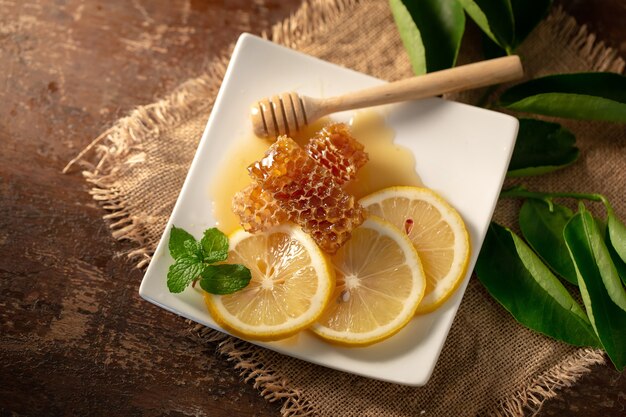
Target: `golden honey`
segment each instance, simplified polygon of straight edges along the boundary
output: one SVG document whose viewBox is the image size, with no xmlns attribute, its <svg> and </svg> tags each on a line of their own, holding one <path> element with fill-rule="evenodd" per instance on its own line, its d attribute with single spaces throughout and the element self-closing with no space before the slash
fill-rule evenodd
<svg viewBox="0 0 626 417">
<path fill-rule="evenodd" d="M 356 177 L 346 185 L 346 191 L 358 198 L 387 187 L 397 185 L 422 185 L 415 169 L 415 161 L 412 153 L 408 149 L 398 146 L 393 142 L 394 132 L 385 122 L 383 117 L 372 111 L 359 111 L 349 123 L 352 134 L 364 147 L 365 152 L 369 155 L 369 161 L 356 173 Z M 253 183 L 246 168 L 255 161 L 260 161 L 271 144 L 268 140 L 251 135 L 236 142 L 224 159 L 220 177 L 210 187 L 210 196 L 214 202 L 213 210 L 217 225 L 223 232 L 229 234 L 240 227 L 239 218 L 232 211 L 232 201 L 236 193 Z M 308 127 L 293 138 L 303 147 L 311 137 L 324 126 L 330 124 L 330 119 L 324 119 Z"/>
<path fill-rule="evenodd" d="M 321 249 L 327 253 L 334 253 L 346 242 L 350 239 L 352 230 L 364 221 L 364 210 L 356 201 L 355 197 L 344 190 L 326 168 L 309 156 L 305 150 L 288 136 L 280 136 L 269 148 L 263 159 L 252 164 L 249 169 L 250 173 L 262 190 L 269 192 L 280 207 L 287 215 L 290 221 L 300 226 L 305 233 L 309 234 Z M 241 213 L 246 207 L 255 209 L 252 204 L 239 205 L 236 201 L 234 213 Z M 245 203 L 253 201 L 249 198 Z"/>
</svg>

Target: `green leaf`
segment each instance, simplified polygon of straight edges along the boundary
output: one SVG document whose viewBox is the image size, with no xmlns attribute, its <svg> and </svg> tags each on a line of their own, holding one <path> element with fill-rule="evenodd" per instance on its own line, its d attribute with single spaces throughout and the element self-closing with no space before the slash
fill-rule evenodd
<svg viewBox="0 0 626 417">
<path fill-rule="evenodd" d="M 202 246 L 200 242 L 188 240 L 184 242 L 184 246 L 186 253 L 184 256 L 194 256 L 198 258 L 200 262 L 201 262 L 204 257 L 202 250 Z"/>
<path fill-rule="evenodd" d="M 400 0 L 389 0 L 389 5 L 405 49 L 408 55 L 415 75 L 421 75 L 427 73 L 426 64 L 426 57 L 424 44 L 422 40 L 420 32 L 412 18 L 405 4 Z"/>
<path fill-rule="evenodd" d="M 488 36 L 483 32 L 481 32 L 481 43 L 483 54 L 486 59 L 492 59 L 506 56 L 507 52 L 501 47 L 497 44 Z"/>
<path fill-rule="evenodd" d="M 623 261 L 620 256 L 616 251 L 612 244 L 608 235 L 605 238 L 605 243 L 606 245 L 612 260 L 616 268 L 617 272 L 621 279 L 623 284 L 626 285 L 626 262 Z"/>
<path fill-rule="evenodd" d="M 182 256 L 189 255 L 189 252 L 186 246 L 186 242 L 196 242 L 196 240 L 193 236 L 183 229 L 172 226 L 170 234 L 170 238 L 168 243 L 169 251 L 171 255 L 174 259 L 178 259 Z"/>
<path fill-rule="evenodd" d="M 450 68 L 455 64 L 465 26 L 465 17 L 462 6 L 455 0 L 422 0 L 418 2 L 409 0 L 389 0 L 389 5 L 415 74 L 419 75 L 429 72 Z"/>
<path fill-rule="evenodd" d="M 612 208 L 608 207 L 608 217 L 607 221 L 608 235 L 605 240 L 608 249 L 614 264 L 623 283 L 626 285 L 626 226 L 615 214 Z"/>
<path fill-rule="evenodd" d="M 519 215 L 519 223 L 521 231 L 525 239 L 535 251 L 555 273 L 562 277 L 572 284 L 578 285 L 576 271 L 563 236 L 564 227 L 574 214 L 568 207 L 552 203 L 552 208 L 544 201 L 532 199 L 527 199 L 521 207 Z"/>
<path fill-rule="evenodd" d="M 204 255 L 204 263 L 214 263 L 223 261 L 227 259 L 229 247 L 229 241 L 226 235 L 216 228 L 209 228 L 204 233 L 203 237 L 200 241 Z"/>
<path fill-rule="evenodd" d="M 529 328 L 564 342 L 578 346 L 599 346 L 599 343 L 584 311 L 572 297 L 561 283 L 522 240 L 511 231 L 493 222 L 488 231 L 476 265 L 476 271 L 479 279 L 494 298 L 521 323 Z"/>
<path fill-rule="evenodd" d="M 591 214 L 583 208 L 567 225 L 564 232 L 565 239 L 576 267 L 581 294 L 590 320 L 606 352 L 618 370 L 626 368 L 626 311 L 613 301 L 617 286 L 623 292 L 619 278 L 616 285 L 614 276 L 610 283 L 607 279 L 607 260 L 597 257 L 601 250 L 599 249 L 598 238 L 603 245 L 597 226 Z"/>
<path fill-rule="evenodd" d="M 626 291 L 623 287 L 620 279 L 604 241 L 602 232 L 598 223 L 588 211 L 583 208 L 585 207 L 581 204 L 580 212 L 570 222 L 577 218 L 581 218 L 577 221 L 582 224 L 582 228 L 579 232 L 584 233 L 582 236 L 585 240 L 590 250 L 590 256 L 593 259 L 598 270 L 602 281 L 612 301 L 626 312 Z M 578 260 L 574 257 L 574 262 L 579 270 L 580 266 Z"/>
<path fill-rule="evenodd" d="M 519 45 L 546 15 L 552 4 L 552 0 L 534 0 L 530 1 L 526 0 L 511 0 L 511 4 L 515 23 L 515 46 Z"/>
<path fill-rule="evenodd" d="M 580 155 L 579 149 L 575 145 L 575 136 L 568 130 L 557 124 L 539 120 L 519 118 L 520 125 L 514 150 L 508 170 L 507 176 L 512 177 L 539 175 L 558 170 L 574 163 Z"/>
<path fill-rule="evenodd" d="M 626 263 L 626 226 L 615 214 L 612 209 L 608 209 L 608 219 L 607 223 L 609 234 L 611 244 L 617 254 L 618 254 L 622 261 Z"/>
<path fill-rule="evenodd" d="M 468 14 L 472 19 L 482 30 L 486 34 L 496 43 L 510 53 L 514 44 L 514 36 L 515 28 L 513 14 L 510 0 L 458 0 Z"/>
<path fill-rule="evenodd" d="M 600 120 L 616 122 L 626 122 L 626 77 L 612 73 L 597 73 L 557 74 L 535 79 L 515 86 L 507 90 L 501 95 L 499 104 L 513 110 L 559 117 L 588 120 Z"/>
<path fill-rule="evenodd" d="M 247 286 L 251 279 L 251 274 L 249 269 L 242 265 L 238 264 L 222 264 L 220 265 L 211 265 L 206 267 L 202 272 L 202 277 L 200 281 L 201 288 L 209 293 L 221 295 L 228 294 L 241 290 Z"/>
<path fill-rule="evenodd" d="M 198 277 L 203 270 L 204 266 L 199 258 L 195 256 L 184 256 L 177 258 L 174 264 L 170 265 L 167 276 L 167 284 L 168 288 L 171 293 L 179 293 L 181 292 Z"/>
<path fill-rule="evenodd" d="M 514 24 L 514 41 L 511 46 L 515 48 L 520 45 L 537 25 L 547 14 L 552 4 L 552 0 L 510 0 Z M 506 51 L 487 36 L 484 36 L 482 40 L 483 44 L 483 50 L 487 59 L 494 58 L 506 55 Z"/>
</svg>

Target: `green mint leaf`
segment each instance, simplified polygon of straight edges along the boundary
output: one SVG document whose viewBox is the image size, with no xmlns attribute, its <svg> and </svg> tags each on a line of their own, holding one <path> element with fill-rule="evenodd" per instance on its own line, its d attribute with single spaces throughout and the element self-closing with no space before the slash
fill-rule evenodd
<svg viewBox="0 0 626 417">
<path fill-rule="evenodd" d="M 198 258 L 198 262 L 203 262 L 204 256 L 201 243 L 197 241 L 191 241 L 189 240 L 184 242 L 184 247 L 187 253 L 183 256 Z"/>
<path fill-rule="evenodd" d="M 175 260 L 174 264 L 169 267 L 167 277 L 167 284 L 168 288 L 171 293 L 180 293 L 200 275 L 204 267 L 200 259 L 196 256 L 182 256 Z"/>
<path fill-rule="evenodd" d="M 251 274 L 249 269 L 242 265 L 238 264 L 222 264 L 218 265 L 210 265 L 205 267 L 201 275 L 200 285 L 202 289 L 210 293 L 220 295 L 229 294 L 241 290 L 247 286 L 251 279 Z"/>
<path fill-rule="evenodd" d="M 173 226 L 170 233 L 170 237 L 168 245 L 171 256 L 176 259 L 189 254 L 189 253 L 186 247 L 186 242 L 196 242 L 196 240 L 193 236 L 183 229 Z"/>
<path fill-rule="evenodd" d="M 227 236 L 216 228 L 210 228 L 205 231 L 200 242 L 204 256 L 204 263 L 214 263 L 226 260 L 228 255 L 229 243 Z"/>
</svg>

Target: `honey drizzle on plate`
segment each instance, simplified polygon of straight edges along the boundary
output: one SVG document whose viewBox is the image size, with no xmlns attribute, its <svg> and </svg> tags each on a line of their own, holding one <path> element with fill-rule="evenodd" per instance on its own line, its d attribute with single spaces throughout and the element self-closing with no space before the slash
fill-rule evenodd
<svg viewBox="0 0 626 417">
<path fill-rule="evenodd" d="M 401 185 L 419 186 L 423 185 L 415 169 L 415 160 L 411 151 L 394 143 L 394 132 L 385 122 L 384 117 L 373 111 L 358 111 L 349 123 L 354 137 L 364 145 L 370 160 L 359 171 L 355 179 L 346 186 L 346 190 L 359 198 L 386 187 Z M 236 192 L 246 187 L 251 181 L 246 168 L 252 163 L 262 158 L 270 143 L 266 140 L 252 135 L 236 142 L 225 156 L 220 171 L 221 175 L 210 185 L 209 193 L 213 203 L 213 212 L 217 227 L 228 235 L 240 227 L 238 218 L 231 210 L 232 199 Z M 302 146 L 318 130 L 332 120 L 325 118 L 308 127 L 292 137 Z"/>
</svg>

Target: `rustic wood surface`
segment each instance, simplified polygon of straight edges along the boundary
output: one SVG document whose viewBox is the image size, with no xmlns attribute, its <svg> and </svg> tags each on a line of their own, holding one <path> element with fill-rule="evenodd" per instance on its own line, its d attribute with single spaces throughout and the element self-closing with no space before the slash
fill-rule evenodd
<svg viewBox="0 0 626 417">
<path fill-rule="evenodd" d="M 254 388 L 243 382 L 233 367 L 215 354 L 215 346 L 201 346 L 187 337 L 183 320 L 138 298 L 137 289 L 143 272 L 131 269 L 122 253 L 131 246 L 114 240 L 101 216 L 103 212 L 86 192 L 87 186 L 79 174 L 61 175 L 61 168 L 90 140 L 135 106 L 152 102 L 186 79 L 200 73 L 205 63 L 236 39 L 241 30 L 259 32 L 296 9 L 302 0 L 188 0 L 175 2 L 167 0 L 0 0 L 0 415 L 126 415 L 278 416 L 279 405 L 265 402 Z M 626 415 L 626 378 L 607 366 L 598 366 L 576 386 L 565 390 L 561 396 L 545 405 L 538 415 L 607 416 Z M 626 56 L 626 3 L 622 0 L 563 0 L 566 9 Z"/>
</svg>

